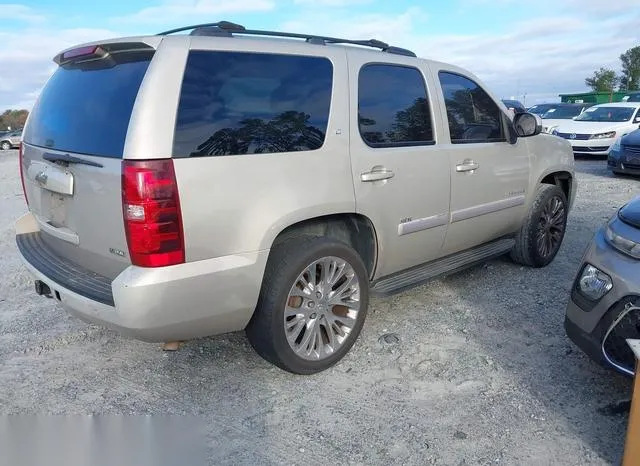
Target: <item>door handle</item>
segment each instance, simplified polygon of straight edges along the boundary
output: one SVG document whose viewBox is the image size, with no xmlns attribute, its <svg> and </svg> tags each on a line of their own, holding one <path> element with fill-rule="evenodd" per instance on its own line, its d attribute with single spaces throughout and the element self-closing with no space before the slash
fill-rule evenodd
<svg viewBox="0 0 640 466">
<path fill-rule="evenodd" d="M 456 171 L 459 172 L 466 172 L 473 171 L 479 168 L 479 164 L 470 159 L 466 159 L 461 163 L 456 165 Z"/>
<path fill-rule="evenodd" d="M 361 181 L 366 182 L 371 182 L 384 180 L 389 179 L 395 176 L 395 174 L 393 171 L 385 169 L 373 169 L 373 170 L 361 174 Z"/>
</svg>

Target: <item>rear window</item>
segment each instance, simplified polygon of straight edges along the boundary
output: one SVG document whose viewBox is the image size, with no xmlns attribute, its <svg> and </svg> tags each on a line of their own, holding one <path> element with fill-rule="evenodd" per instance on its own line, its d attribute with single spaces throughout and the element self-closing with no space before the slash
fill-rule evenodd
<svg viewBox="0 0 640 466">
<path fill-rule="evenodd" d="M 333 69 L 332 64 L 327 58 L 263 53 L 212 51 L 192 51 L 189 55 L 185 71 L 177 115 L 173 157 L 219 156 L 307 151 L 317 150 L 323 146 L 328 123 L 331 98 Z"/>
<path fill-rule="evenodd" d="M 122 159 L 125 140 L 132 109 L 143 78 L 147 70 L 151 58 L 148 54 L 143 57 L 138 56 L 134 60 L 128 59 L 107 67 L 93 67 L 88 69 L 81 66 L 59 67 L 54 73 L 42 91 L 31 113 L 24 137 L 25 142 L 38 146 L 70 152 Z"/>
</svg>

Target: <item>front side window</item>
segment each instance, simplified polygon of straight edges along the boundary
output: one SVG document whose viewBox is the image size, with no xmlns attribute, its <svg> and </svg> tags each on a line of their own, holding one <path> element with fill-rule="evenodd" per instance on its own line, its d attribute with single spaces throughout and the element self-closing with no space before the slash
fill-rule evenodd
<svg viewBox="0 0 640 466">
<path fill-rule="evenodd" d="M 451 139 L 452 143 L 476 143 L 499 142 L 505 141 L 504 128 L 502 114 L 498 106 L 488 94 L 478 84 L 466 77 L 450 72 L 440 71 L 439 78 L 444 96 L 448 119 Z"/>
<path fill-rule="evenodd" d="M 278 54 L 222 51 L 191 51 L 187 61 L 179 103 L 174 142 L 173 157 L 219 156 L 292 152 L 317 150 L 323 146 L 328 123 L 332 89 L 333 65 L 327 58 Z"/>
<path fill-rule="evenodd" d="M 367 64 L 360 70 L 358 84 L 358 121 L 360 133 L 364 141 L 371 147 L 396 147 L 433 144 L 434 140 L 430 109 L 424 78 L 418 69 L 399 65 L 379 64 Z"/>
</svg>

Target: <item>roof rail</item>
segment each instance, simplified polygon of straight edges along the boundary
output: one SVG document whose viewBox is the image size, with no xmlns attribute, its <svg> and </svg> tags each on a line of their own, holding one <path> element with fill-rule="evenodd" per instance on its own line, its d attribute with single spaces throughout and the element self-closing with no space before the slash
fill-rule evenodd
<svg viewBox="0 0 640 466">
<path fill-rule="evenodd" d="M 214 23 L 206 23 L 182 27 L 162 32 L 156 35 L 166 35 L 191 30 L 190 35 L 215 36 L 225 36 L 230 37 L 234 34 L 295 38 L 304 39 L 309 43 L 321 45 L 332 44 L 348 44 L 376 48 L 380 49 L 384 52 L 412 57 L 416 57 L 415 53 L 409 50 L 392 46 L 384 42 L 375 39 L 363 40 L 353 40 L 323 36 L 295 33 L 291 33 L 274 31 L 250 30 L 241 25 L 226 21 L 221 21 Z"/>
</svg>

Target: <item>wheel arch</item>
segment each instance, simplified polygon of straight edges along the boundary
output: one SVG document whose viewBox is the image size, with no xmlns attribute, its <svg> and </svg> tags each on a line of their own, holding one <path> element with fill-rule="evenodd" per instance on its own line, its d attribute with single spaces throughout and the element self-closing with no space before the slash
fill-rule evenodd
<svg viewBox="0 0 640 466">
<path fill-rule="evenodd" d="M 564 170 L 556 170 L 558 171 L 553 171 L 542 176 L 536 185 L 547 184 L 555 185 L 561 188 L 565 195 L 570 206 L 573 204 L 574 198 L 575 182 L 573 174 L 571 172 Z"/>
<path fill-rule="evenodd" d="M 374 276 L 378 254 L 378 240 L 373 222 L 366 216 L 355 213 L 340 213 L 319 216 L 298 221 L 286 226 L 277 233 L 271 243 L 271 248 L 293 238 L 305 236 L 325 236 L 342 241 L 351 246 L 360 256 L 365 264 L 370 279 Z"/>
</svg>

